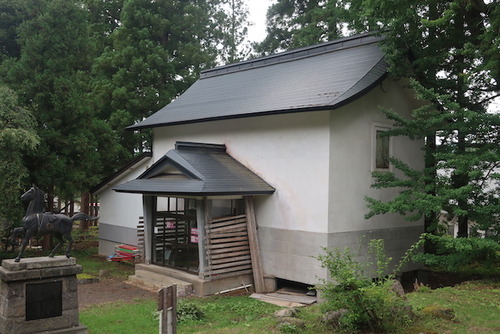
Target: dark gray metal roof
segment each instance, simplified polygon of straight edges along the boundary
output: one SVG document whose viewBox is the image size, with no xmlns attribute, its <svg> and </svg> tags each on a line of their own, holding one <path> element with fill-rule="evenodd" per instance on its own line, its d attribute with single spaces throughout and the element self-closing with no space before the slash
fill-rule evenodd
<svg viewBox="0 0 500 334">
<path fill-rule="evenodd" d="M 127 128 L 132 130 L 154 127 L 253 116 L 294 112 L 335 109 L 367 91 L 384 77 L 387 67 L 382 52 L 376 43 L 382 38 L 368 34 L 364 34 L 261 58 L 216 68 L 202 72 L 200 79 L 178 98 L 148 118 Z"/>
<path fill-rule="evenodd" d="M 136 179 L 113 188 L 115 191 L 131 193 L 197 196 L 238 195 L 272 194 L 275 189 L 250 170 L 226 153 L 225 145 L 192 143 L 188 142 L 178 142 L 175 149 L 171 150 L 140 176 Z"/>
</svg>

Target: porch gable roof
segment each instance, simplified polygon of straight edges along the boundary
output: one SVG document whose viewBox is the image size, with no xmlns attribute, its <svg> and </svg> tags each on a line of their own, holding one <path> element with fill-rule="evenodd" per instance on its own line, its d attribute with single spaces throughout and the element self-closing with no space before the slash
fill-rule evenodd
<svg viewBox="0 0 500 334">
<path fill-rule="evenodd" d="M 175 149 L 171 150 L 136 179 L 117 186 L 113 188 L 117 192 L 170 195 L 197 196 L 242 195 L 273 194 L 275 189 L 246 167 L 229 155 L 226 151 L 225 145 L 193 143 L 187 142 L 177 142 Z"/>
<path fill-rule="evenodd" d="M 382 38 L 373 34 L 363 34 L 344 38 L 321 44 L 302 48 L 242 62 L 218 67 L 202 72 L 199 79 L 181 95 L 173 101 L 146 119 L 127 128 L 131 130 L 226 119 L 297 112 L 335 109 L 357 98 L 367 92 L 384 77 L 387 71 L 387 65 L 378 44 Z"/>
</svg>

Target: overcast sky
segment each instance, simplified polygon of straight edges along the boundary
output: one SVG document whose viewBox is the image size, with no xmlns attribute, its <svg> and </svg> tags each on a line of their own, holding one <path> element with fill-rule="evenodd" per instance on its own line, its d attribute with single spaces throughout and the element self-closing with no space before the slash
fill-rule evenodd
<svg viewBox="0 0 500 334">
<path fill-rule="evenodd" d="M 259 41 L 259 42 L 263 40 L 266 34 L 265 28 L 265 24 L 266 14 L 268 8 L 271 4 L 276 2 L 278 0 L 245 0 L 249 8 L 249 13 L 250 15 L 249 20 L 254 24 L 249 28 L 248 39 L 252 42 Z"/>
</svg>

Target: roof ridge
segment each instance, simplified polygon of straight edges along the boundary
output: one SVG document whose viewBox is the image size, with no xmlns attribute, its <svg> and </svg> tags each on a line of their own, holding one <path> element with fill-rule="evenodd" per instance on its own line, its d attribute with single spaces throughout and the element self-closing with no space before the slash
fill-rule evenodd
<svg viewBox="0 0 500 334">
<path fill-rule="evenodd" d="M 361 34 L 342 38 L 327 42 L 286 51 L 258 58 L 221 66 L 205 70 L 200 73 L 200 79 L 237 72 L 280 63 L 304 58 L 341 50 L 348 48 L 356 47 L 368 44 L 376 43 L 382 39 L 382 37 L 372 32 Z"/>
</svg>

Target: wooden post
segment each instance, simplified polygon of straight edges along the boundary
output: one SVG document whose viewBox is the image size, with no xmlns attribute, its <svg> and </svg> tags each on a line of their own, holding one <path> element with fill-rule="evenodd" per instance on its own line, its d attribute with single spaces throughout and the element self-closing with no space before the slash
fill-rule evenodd
<svg viewBox="0 0 500 334">
<path fill-rule="evenodd" d="M 254 208 L 254 202 L 252 196 L 246 196 L 245 201 L 247 222 L 248 236 L 250 249 L 250 253 L 252 262 L 252 268 L 254 280 L 255 293 L 261 293 L 266 292 L 264 280 L 264 276 L 262 268 L 261 261 L 259 246 L 257 234 L 257 227 Z"/>
<path fill-rule="evenodd" d="M 176 320 L 177 289 L 175 284 L 170 286 L 162 288 L 158 293 L 158 311 L 160 311 L 160 315 L 159 334 L 176 334 L 176 326 L 177 318 Z"/>
</svg>

